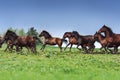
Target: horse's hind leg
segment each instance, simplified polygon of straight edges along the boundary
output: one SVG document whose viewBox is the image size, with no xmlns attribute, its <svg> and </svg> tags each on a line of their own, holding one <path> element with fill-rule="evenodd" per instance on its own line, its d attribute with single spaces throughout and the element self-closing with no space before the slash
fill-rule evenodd
<svg viewBox="0 0 120 80">
<path fill-rule="evenodd" d="M 118 47 L 114 47 L 114 53 L 113 51 L 114 54 L 118 52 Z"/>
<path fill-rule="evenodd" d="M 79 45 L 77 45 L 77 49 L 80 50 L 81 50 L 79 47 Z"/>
<path fill-rule="evenodd" d="M 6 53 L 7 49 L 9 49 L 9 45 L 7 45 L 6 49 L 4 50 Z"/>
<path fill-rule="evenodd" d="M 36 44 L 33 44 L 30 49 L 31 49 L 31 50 L 35 55 L 37 53 L 36 48 Z"/>
<path fill-rule="evenodd" d="M 36 43 L 33 48 L 34 53 L 37 53 L 36 48 Z"/>
<path fill-rule="evenodd" d="M 62 48 L 63 47 L 59 46 L 60 50 L 60 52 L 62 52 Z"/>
<path fill-rule="evenodd" d="M 90 45 L 88 51 L 89 49 L 89 53 L 93 53 L 95 46 L 94 45 Z"/>
</svg>

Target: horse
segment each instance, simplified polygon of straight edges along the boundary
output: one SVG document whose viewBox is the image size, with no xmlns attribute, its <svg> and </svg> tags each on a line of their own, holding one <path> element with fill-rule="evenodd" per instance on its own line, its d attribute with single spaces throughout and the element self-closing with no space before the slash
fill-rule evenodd
<svg viewBox="0 0 120 80">
<path fill-rule="evenodd" d="M 60 47 L 60 52 L 62 52 L 62 44 L 63 42 L 67 43 L 67 40 L 56 37 L 52 37 L 49 32 L 48 32 L 45 30 L 43 30 L 39 35 L 39 37 L 44 37 L 45 38 L 43 44 L 42 48 L 40 49 L 43 51 L 46 45 L 58 45 L 59 49 Z"/>
<path fill-rule="evenodd" d="M 120 34 L 117 34 L 113 32 L 111 28 L 105 25 L 103 25 L 102 28 L 99 29 L 98 33 L 100 33 L 104 32 L 105 36 L 105 38 L 108 44 L 107 45 L 107 46 L 112 45 L 114 46 L 114 53 L 117 53 L 118 52 L 118 48 L 120 45 Z"/>
<path fill-rule="evenodd" d="M 13 44 L 11 43 L 14 43 L 10 40 L 9 39 L 6 43 L 7 45 L 6 49 L 3 51 L 8 51 L 6 50 L 10 49 L 8 50 L 12 52 L 13 48 Z M 0 35 L 0 48 L 1 48 L 4 42 L 3 36 L 2 38 Z"/>
<path fill-rule="evenodd" d="M 4 51 L 10 50 L 8 51 L 12 52 L 13 49 L 14 51 L 13 47 L 14 45 L 12 41 L 10 40 L 9 39 L 6 43 L 7 45 L 6 49 Z"/>
<path fill-rule="evenodd" d="M 107 49 L 115 46 L 111 45 L 107 46 L 107 44 L 108 44 L 106 39 L 105 36 L 104 36 L 101 34 L 97 32 L 94 34 L 94 39 L 101 44 L 101 46 L 100 50 L 102 50 L 104 48 L 105 51 L 108 52 Z M 110 48 L 109 50 L 111 51 Z"/>
<path fill-rule="evenodd" d="M 32 52 L 35 53 L 36 51 L 36 47 L 35 40 L 33 36 L 18 36 L 15 32 L 8 30 L 7 31 L 4 37 L 4 41 L 8 42 L 6 41 L 10 40 L 14 43 L 11 43 L 16 46 L 16 51 L 19 51 L 21 49 L 22 51 L 22 47 L 26 47 L 28 50 L 28 52 L 30 48 Z"/>
<path fill-rule="evenodd" d="M 69 40 L 69 42 L 64 49 L 65 51 L 66 49 L 70 44 L 70 52 L 71 50 L 71 49 L 73 45 L 73 44 L 78 45 L 76 38 L 74 37 L 72 37 L 72 32 L 65 32 L 62 39 L 68 38 Z M 81 50 L 78 48 L 80 46 L 77 46 L 77 49 Z"/>
<path fill-rule="evenodd" d="M 93 35 L 86 35 L 84 36 L 79 34 L 77 31 L 73 31 L 72 34 L 73 32 L 72 36 L 73 36 L 79 41 L 77 42 L 79 47 L 80 44 L 81 46 L 84 51 L 84 52 L 89 53 L 87 52 L 92 53 L 95 47 L 94 42 L 95 44 L 95 40 Z M 88 46 L 88 50 L 87 48 Z"/>
</svg>

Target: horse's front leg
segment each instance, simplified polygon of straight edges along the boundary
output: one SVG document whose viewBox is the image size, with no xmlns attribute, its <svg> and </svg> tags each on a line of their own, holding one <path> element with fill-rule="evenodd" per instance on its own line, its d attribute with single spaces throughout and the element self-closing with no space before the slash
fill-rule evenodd
<svg viewBox="0 0 120 80">
<path fill-rule="evenodd" d="M 70 50 L 70 52 L 73 45 L 74 44 L 72 44 L 71 43 Z"/>
<path fill-rule="evenodd" d="M 63 49 L 66 50 L 66 49 L 70 44 L 69 42 L 65 48 Z"/>
<path fill-rule="evenodd" d="M 81 45 L 77 45 L 77 49 L 80 50 L 82 50 L 78 47 Z"/>
<path fill-rule="evenodd" d="M 43 51 L 44 51 L 46 44 L 44 44 L 41 49 Z"/>
<path fill-rule="evenodd" d="M 43 50 L 43 44 L 41 48 L 40 50 Z"/>
<path fill-rule="evenodd" d="M 88 51 L 86 47 L 87 46 L 81 45 L 82 49 L 83 49 L 84 53 L 88 53 Z"/>
</svg>

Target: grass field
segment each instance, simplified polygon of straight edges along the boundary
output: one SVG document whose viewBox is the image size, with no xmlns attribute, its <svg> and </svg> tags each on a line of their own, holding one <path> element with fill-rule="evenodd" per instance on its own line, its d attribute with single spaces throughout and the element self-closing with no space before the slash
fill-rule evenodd
<svg viewBox="0 0 120 80">
<path fill-rule="evenodd" d="M 25 48 L 24 52 L 22 54 L 14 52 L 13 53 L 7 52 L 3 52 L 4 48 L 1 48 L 0 51 L 0 80 L 119 80 L 120 78 L 120 55 L 118 54 L 96 54 L 98 53 L 90 54 L 86 54 L 82 53 L 76 49 L 72 49 L 72 52 L 69 52 L 69 50 L 64 51 L 61 53 L 60 53 L 58 48 L 50 47 L 46 47 L 45 51 L 43 52 L 41 52 L 39 48 L 37 49 L 38 53 L 39 54 L 35 55 L 31 53 L 28 54 Z"/>
</svg>

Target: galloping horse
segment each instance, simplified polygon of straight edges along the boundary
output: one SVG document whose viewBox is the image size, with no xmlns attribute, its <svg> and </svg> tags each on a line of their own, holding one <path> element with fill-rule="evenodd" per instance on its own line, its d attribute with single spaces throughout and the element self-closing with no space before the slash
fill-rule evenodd
<svg viewBox="0 0 120 80">
<path fill-rule="evenodd" d="M 107 46 L 112 45 L 114 46 L 114 53 L 117 53 L 118 52 L 118 48 L 120 45 L 120 34 L 116 34 L 112 31 L 113 30 L 105 25 L 104 24 L 102 28 L 99 28 L 101 29 L 97 32 L 100 33 L 104 32 L 105 34 L 105 38 L 107 42 Z"/>
<path fill-rule="evenodd" d="M 2 40 L 8 42 L 8 40 L 11 40 L 13 45 L 17 46 L 16 47 L 16 51 L 19 51 L 19 48 L 23 49 L 22 48 L 22 47 L 26 47 L 28 50 L 29 52 L 29 49 L 33 50 L 31 51 L 35 53 L 36 51 L 36 47 L 35 40 L 33 36 L 18 36 L 15 32 L 8 30 L 7 31 L 3 39 L 5 40 Z"/>
<path fill-rule="evenodd" d="M 11 40 L 7 40 L 6 42 L 7 46 L 5 50 L 3 51 L 8 51 L 6 50 L 10 49 L 8 50 L 12 52 L 13 48 L 13 42 Z M 4 42 L 4 38 L 2 37 L 0 37 L 0 47 L 2 47 L 2 45 Z"/>
<path fill-rule="evenodd" d="M 43 45 L 41 49 L 43 51 L 45 47 L 47 44 L 50 45 L 58 45 L 60 49 L 60 52 L 62 52 L 62 44 L 63 42 L 67 42 L 67 40 L 62 39 L 54 37 L 51 36 L 47 31 L 43 30 L 39 35 L 39 37 L 44 37 L 45 39 L 43 43 Z"/>
<path fill-rule="evenodd" d="M 111 45 L 107 46 L 107 44 L 108 44 L 106 39 L 105 36 L 104 36 L 101 34 L 97 32 L 94 34 L 94 39 L 100 43 L 101 45 L 100 51 L 101 50 L 104 48 L 107 53 L 107 50 L 110 46 L 110 48 L 115 46 Z M 109 48 L 109 50 L 110 50 L 110 49 Z"/>
<path fill-rule="evenodd" d="M 94 42 L 95 44 L 95 40 L 93 35 L 89 35 L 83 36 L 81 35 L 76 31 L 71 32 L 73 33 L 72 36 L 74 36 L 77 40 L 78 46 L 82 45 L 81 46 L 82 48 L 86 53 L 90 52 L 94 52 L 93 51 L 95 47 Z M 87 48 L 88 46 L 88 50 Z"/>
<path fill-rule="evenodd" d="M 67 45 L 64 49 L 65 51 L 66 49 L 70 44 L 70 52 L 71 50 L 71 49 L 73 45 L 73 44 L 78 45 L 77 48 L 78 49 L 79 49 L 78 46 L 79 48 L 78 42 L 75 37 L 72 37 L 72 32 L 65 32 L 63 36 L 63 39 L 68 38 L 69 39 L 69 43 Z"/>
</svg>

